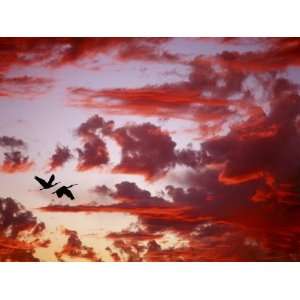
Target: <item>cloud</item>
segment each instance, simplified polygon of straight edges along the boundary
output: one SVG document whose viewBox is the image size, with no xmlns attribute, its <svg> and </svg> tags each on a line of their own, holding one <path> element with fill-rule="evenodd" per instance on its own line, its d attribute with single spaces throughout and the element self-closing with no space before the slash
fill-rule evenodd
<svg viewBox="0 0 300 300">
<path fill-rule="evenodd" d="M 81 137 L 87 137 L 93 136 L 98 132 L 106 134 L 110 134 L 112 131 L 114 125 L 113 121 L 110 121 L 106 122 L 103 118 L 97 115 L 93 115 L 93 116 L 89 118 L 86 122 L 82 123 L 77 130 L 77 134 Z"/>
<path fill-rule="evenodd" d="M 121 48 L 117 56 L 119 60 L 123 61 L 136 60 L 148 61 L 157 62 L 178 63 L 181 61 L 181 57 L 177 54 L 173 54 L 165 50 L 158 49 L 157 45 L 153 43 L 131 43 Z"/>
<path fill-rule="evenodd" d="M 164 131 L 159 127 L 150 123 L 136 124 L 128 124 L 114 129 L 114 121 L 106 121 L 98 115 L 94 115 L 79 126 L 76 132 L 83 142 L 83 149 L 77 149 L 79 156 L 79 162 L 77 169 L 81 171 L 103 166 L 108 163 L 109 159 L 108 151 L 105 143 L 103 139 L 105 137 L 114 139 L 118 143 L 121 148 L 121 162 L 113 168 L 113 172 L 122 173 L 141 174 L 148 180 L 155 180 L 165 175 L 170 168 L 174 166 L 176 162 L 175 143 L 167 132 Z"/>
<path fill-rule="evenodd" d="M 23 147 L 23 149 L 26 145 L 24 141 L 20 139 L 18 139 L 14 137 L 5 136 L 1 136 L 0 139 L 0 146 L 3 147 Z"/>
<path fill-rule="evenodd" d="M 111 248 L 112 247 L 106 247 L 106 251 L 108 251 L 111 256 L 113 261 L 118 262 L 122 261 L 121 260 L 121 259 L 118 253 L 113 251 Z"/>
<path fill-rule="evenodd" d="M 82 242 L 78 236 L 78 234 L 75 230 L 64 229 L 63 233 L 68 237 L 66 244 L 63 247 L 61 251 L 55 253 L 56 258 L 60 261 L 66 261 L 64 260 L 70 258 L 74 258 L 85 259 L 91 261 L 101 261 L 101 259 L 97 258 L 97 256 L 92 247 L 88 247 L 83 245 Z"/>
<path fill-rule="evenodd" d="M 80 125 L 76 132 L 77 136 L 79 136 L 83 142 L 83 149 L 77 149 L 79 157 L 79 162 L 77 166 L 77 170 L 81 171 L 85 171 L 93 168 L 100 167 L 108 163 L 109 159 L 108 151 L 105 143 L 99 135 L 101 134 L 105 135 L 111 132 L 114 124 L 111 120 L 107 122 L 97 115 L 94 115 L 85 122 Z"/>
<path fill-rule="evenodd" d="M 160 129 L 149 124 L 138 126 L 127 126 L 115 129 L 111 135 L 120 140 L 120 145 L 126 149 L 138 151 L 132 169 L 137 169 L 140 162 L 144 164 L 138 171 L 144 170 L 145 163 L 143 151 L 151 154 L 152 148 L 164 145 L 172 157 L 165 166 L 163 161 L 157 170 L 155 164 L 149 164 L 150 174 L 156 174 L 176 163 L 184 164 L 190 167 L 190 171 L 180 178 L 187 187 L 166 186 L 161 197 L 153 196 L 149 191 L 139 188 L 135 183 L 125 182 L 116 185 L 114 190 L 105 190 L 106 195 L 110 196 L 115 202 L 108 205 L 99 205 L 93 204 L 69 206 L 53 205 L 42 208 L 43 211 L 84 212 L 116 212 L 130 214 L 137 216 L 145 236 L 173 232 L 178 236 L 179 240 L 186 241 L 187 245 L 165 248 L 154 238 L 154 242 L 146 246 L 137 235 L 135 239 L 128 238 L 130 233 L 115 235 L 115 245 L 123 259 L 138 261 L 143 260 L 182 260 L 186 261 L 203 260 L 216 261 L 259 260 L 266 261 L 295 260 L 299 259 L 299 246 L 298 242 L 300 223 L 299 197 L 300 193 L 298 188 L 300 159 L 298 150 L 300 145 L 298 122 L 300 112 L 298 86 L 283 78 L 275 77 L 272 82 L 268 98 L 271 111 L 267 114 L 261 110 L 255 110 L 251 116 L 230 127 L 228 133 L 201 142 L 201 151 L 195 151 L 189 148 L 175 152 L 171 137 L 162 134 Z M 160 140 L 152 147 L 151 143 L 145 148 L 141 145 L 143 140 L 147 141 L 153 138 Z M 129 161 L 132 155 L 128 151 Z"/>
<path fill-rule="evenodd" d="M 140 217 L 143 224 L 154 228 L 151 230 L 158 231 L 162 228 L 164 230 L 176 228 L 178 230 L 186 230 L 187 228 L 191 228 L 200 222 L 210 218 L 203 214 L 199 214 L 198 210 L 196 211 L 193 209 L 197 208 L 192 205 L 193 201 L 188 200 L 188 196 L 180 202 L 178 200 L 171 202 L 161 197 L 152 196 L 149 191 L 140 189 L 135 183 L 129 182 L 122 182 L 115 185 L 115 190 L 110 192 L 113 199 L 117 202 L 109 205 L 77 205 L 73 206 L 63 205 L 52 205 L 40 208 L 41 210 L 51 212 L 61 211 L 68 212 L 120 212 L 132 214 Z"/>
<path fill-rule="evenodd" d="M 123 257 L 125 256 L 127 257 L 126 261 L 131 262 L 141 262 L 142 258 L 140 252 L 145 249 L 143 248 L 145 247 L 140 246 L 135 242 L 127 243 L 122 240 L 115 240 L 113 243 L 114 248 L 118 250 L 120 252 L 120 256 L 118 253 L 110 251 L 111 253 L 112 258 L 116 261 L 120 261 L 122 256 L 123 260 L 125 260 Z M 110 248 L 107 249 L 110 250 Z"/>
<path fill-rule="evenodd" d="M 188 166 L 195 169 L 199 166 L 202 165 L 202 162 L 205 158 L 205 153 L 204 153 L 201 151 L 197 151 L 190 148 L 185 148 L 187 149 L 177 150 L 176 153 L 176 160 L 177 164 Z"/>
<path fill-rule="evenodd" d="M 141 189 L 134 183 L 125 181 L 115 185 L 116 190 L 112 195 L 113 197 L 122 203 L 127 203 L 127 204 L 135 206 L 135 204 L 139 203 L 143 206 L 154 205 L 155 207 L 155 203 L 159 205 L 162 203 L 164 203 L 164 199 L 160 197 L 152 197 L 150 192 Z"/>
<path fill-rule="evenodd" d="M 152 234 L 142 230 L 138 231 L 122 230 L 124 231 L 118 232 L 113 232 L 109 233 L 106 237 L 110 239 L 116 240 L 120 239 L 133 240 L 145 241 L 155 239 L 161 238 L 164 236 L 161 234 Z"/>
<path fill-rule="evenodd" d="M 84 144 L 83 150 L 81 149 L 77 149 L 77 150 L 79 157 L 79 162 L 77 166 L 77 170 L 80 171 L 84 171 L 97 167 L 101 167 L 101 166 L 106 164 L 109 160 L 108 153 L 106 146 L 103 140 L 99 138 L 91 138 L 89 141 Z"/>
<path fill-rule="evenodd" d="M 128 125 L 118 128 L 114 131 L 112 136 L 121 147 L 122 156 L 121 161 L 118 165 L 114 167 L 114 172 L 137 174 L 143 174 L 147 180 L 152 180 L 164 175 L 174 163 L 175 155 L 174 149 L 176 144 L 167 133 L 157 126 L 149 123 L 145 123 L 141 125 Z"/>
<path fill-rule="evenodd" d="M 46 93 L 53 87 L 54 81 L 49 78 L 26 76 L 14 77 L 6 77 L 0 76 L 0 87 L 2 91 L 2 96 L 7 97 L 17 97 L 15 96 L 26 98 L 33 98 L 41 95 Z"/>
<path fill-rule="evenodd" d="M 11 152 L 5 152 L 4 155 L 4 160 L 0 167 L 1 172 L 8 173 L 24 172 L 28 171 L 32 167 L 34 163 L 30 161 L 28 156 L 23 156 L 23 154 L 19 151 L 15 151 Z"/>
<path fill-rule="evenodd" d="M 38 221 L 31 211 L 26 210 L 25 207 L 11 198 L 0 198 L 0 261 L 40 261 L 34 256 L 36 247 L 48 247 L 50 240 L 41 240 L 41 234 L 45 228 L 45 224 Z"/>
<path fill-rule="evenodd" d="M 145 116 L 150 116 L 173 117 L 194 119 L 193 109 L 189 109 L 190 105 L 194 104 L 205 105 L 217 108 L 221 106 L 225 106 L 229 104 L 227 100 L 220 98 L 208 99 L 199 95 L 199 91 L 191 89 L 187 86 L 184 86 L 168 84 L 169 85 L 155 86 L 146 86 L 141 88 L 131 89 L 116 89 L 96 90 L 84 88 L 70 88 L 69 91 L 73 99 L 68 103 L 72 106 L 87 108 L 103 109 L 115 114 L 135 114 Z M 120 102 L 114 100 L 120 100 Z"/>
<path fill-rule="evenodd" d="M 298 55 L 300 47 L 300 38 L 275 38 L 273 39 L 263 40 L 266 46 L 264 50 L 253 52 L 255 51 L 244 52 L 246 53 L 240 53 L 236 51 L 225 51 L 218 55 L 217 56 L 217 62 L 227 67 L 237 70 L 241 71 L 262 72 L 268 72 L 282 70 L 292 66 L 296 67 L 300 65 L 300 60 Z"/>
<path fill-rule="evenodd" d="M 85 38 L 80 37 L 76 38 L 1 38 L 0 43 L 1 52 L 0 53 L 0 72 L 6 71 L 12 66 L 43 65 L 53 67 L 58 67 L 69 64 L 74 64 L 86 59 L 95 57 L 100 54 L 106 54 L 117 51 L 117 59 L 120 51 L 119 59 L 150 60 L 156 59 L 169 61 L 173 59 L 173 55 L 166 52 L 158 53 L 156 48 L 169 40 L 169 38 L 128 38 L 124 37 L 114 38 Z M 132 54 L 126 57 L 126 52 L 134 48 L 139 49 Z"/>
<path fill-rule="evenodd" d="M 166 118 L 177 118 L 195 121 L 199 126 L 199 131 L 194 133 L 202 137 L 210 137 L 210 135 L 216 135 L 221 132 L 225 123 L 232 122 L 236 122 L 246 114 L 250 114 L 257 105 L 254 101 L 250 90 L 245 88 L 245 82 L 249 75 L 249 73 L 224 67 L 218 68 L 214 65 L 208 62 L 201 56 L 195 58 L 187 64 L 191 71 L 187 79 L 177 82 L 159 85 L 147 85 L 142 87 L 136 88 L 93 89 L 84 87 L 70 87 L 68 90 L 70 94 L 70 98 L 68 105 L 82 108 L 102 110 L 110 114 L 122 115 L 126 114 L 130 115 L 151 116 Z"/>
<path fill-rule="evenodd" d="M 213 157 L 215 162 L 226 162 L 226 166 L 219 179 L 224 180 L 236 177 L 238 181 L 254 180 L 271 174 L 279 181 L 285 181 L 296 175 L 299 156 L 295 149 L 300 141 L 295 122 L 299 113 L 299 105 L 300 97 L 294 90 L 294 86 L 283 85 L 284 79 L 277 79 L 274 84 L 271 100 L 271 110 L 270 114 L 260 118 L 257 123 L 252 120 L 246 121 L 240 126 L 233 128 L 228 135 L 203 143 L 203 149 Z M 279 89 L 278 85 L 282 86 Z"/>
<path fill-rule="evenodd" d="M 112 194 L 112 191 L 105 185 L 98 186 L 100 185 L 97 186 L 91 190 L 93 192 L 101 196 L 107 196 Z"/>
<path fill-rule="evenodd" d="M 60 146 L 58 144 L 55 150 L 55 153 L 51 156 L 49 164 L 49 171 L 51 171 L 56 170 L 56 169 L 61 167 L 68 161 L 73 157 L 69 148 L 65 146 Z"/>
<path fill-rule="evenodd" d="M 105 205 L 101 201 L 88 204 L 51 205 L 40 208 L 46 212 L 122 213 L 137 216 L 139 231 L 128 229 L 119 232 L 111 232 L 107 237 L 113 244 L 107 250 L 114 260 L 147 261 L 299 261 L 300 196 L 299 183 L 300 155 L 298 150 L 300 145 L 300 106 L 299 85 L 288 80 L 282 71 L 291 66 L 298 66 L 298 39 L 271 39 L 262 43 L 260 51 L 240 52 L 224 52 L 211 57 L 198 56 L 189 63 L 191 72 L 187 80 L 175 83 L 131 88 L 94 90 L 82 87 L 69 89 L 71 95 L 78 98 L 72 103 L 81 107 L 98 108 L 114 113 L 125 113 L 149 116 L 189 118 L 199 123 L 199 150 L 194 150 L 190 147 L 178 150 L 170 133 L 151 123 L 136 124 L 132 123 L 116 128 L 114 123 L 95 115 L 80 126 L 76 131 L 83 144 L 79 157 L 79 164 L 89 169 L 107 164 L 109 157 L 105 143 L 106 138 L 113 138 L 121 148 L 121 162 L 112 170 L 129 174 L 142 174 L 149 182 L 161 178 L 176 165 L 188 166 L 186 173 L 180 173 L 180 183 L 168 182 L 157 197 L 152 190 L 141 189 L 136 183 L 125 181 L 115 184 L 114 188 L 99 186 L 93 190 L 100 195 L 109 197 L 112 201 Z M 148 55 L 146 49 L 132 47 L 136 55 Z M 173 245 L 168 245 L 163 239 L 172 233 Z"/>
<path fill-rule="evenodd" d="M 3 149 L 9 148 L 9 152 L 6 151 L 2 154 L 4 154 L 4 159 L 1 165 L 0 166 L 0 171 L 6 173 L 26 172 L 27 171 L 32 167 L 34 163 L 30 160 L 28 156 L 24 155 L 22 151 L 26 148 L 26 144 L 23 140 L 12 137 L 7 136 L 4 136 L 0 137 L 0 147 L 5 148 Z"/>
</svg>

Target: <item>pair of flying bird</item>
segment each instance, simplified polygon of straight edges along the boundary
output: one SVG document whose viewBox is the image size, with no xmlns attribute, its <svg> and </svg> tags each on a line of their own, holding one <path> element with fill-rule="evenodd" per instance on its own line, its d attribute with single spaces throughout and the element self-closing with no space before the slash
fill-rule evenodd
<svg viewBox="0 0 300 300">
<path fill-rule="evenodd" d="M 60 198 L 64 196 L 64 195 L 72 200 L 76 199 L 75 198 L 71 191 L 69 189 L 78 184 L 74 184 L 67 186 L 63 186 L 59 188 L 51 194 L 56 194 L 58 198 Z M 34 177 L 40 184 L 42 187 L 40 190 L 48 189 L 53 187 L 60 183 L 61 182 L 54 183 L 55 177 L 55 176 L 56 175 L 52 174 L 48 181 L 45 180 L 37 176 Z"/>
</svg>

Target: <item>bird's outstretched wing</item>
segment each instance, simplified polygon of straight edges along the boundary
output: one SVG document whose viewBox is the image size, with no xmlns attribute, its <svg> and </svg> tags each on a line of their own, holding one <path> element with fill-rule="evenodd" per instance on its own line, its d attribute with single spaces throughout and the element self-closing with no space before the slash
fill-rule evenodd
<svg viewBox="0 0 300 300">
<path fill-rule="evenodd" d="M 38 181 L 42 187 L 45 187 L 47 184 L 47 182 L 43 179 L 37 176 L 35 176 L 34 179 Z"/>
<path fill-rule="evenodd" d="M 66 196 L 72 200 L 74 200 L 74 196 L 70 190 L 66 190 L 65 193 Z"/>
<path fill-rule="evenodd" d="M 56 194 L 57 197 L 60 198 L 63 196 L 64 192 L 63 187 L 61 187 L 59 188 L 51 194 Z"/>
<path fill-rule="evenodd" d="M 55 178 L 55 176 L 56 175 L 52 174 L 48 182 L 50 185 L 52 184 Z"/>
</svg>

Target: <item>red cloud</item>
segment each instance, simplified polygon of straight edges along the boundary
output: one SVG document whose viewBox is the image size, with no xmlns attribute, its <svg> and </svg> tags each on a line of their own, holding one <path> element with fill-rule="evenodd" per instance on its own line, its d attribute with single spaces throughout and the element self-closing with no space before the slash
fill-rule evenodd
<svg viewBox="0 0 300 300">
<path fill-rule="evenodd" d="M 82 243 L 78 236 L 78 233 L 75 231 L 66 229 L 62 232 L 69 238 L 61 251 L 55 253 L 56 256 L 59 261 L 64 261 L 65 258 L 81 258 L 86 259 L 90 261 L 101 261 L 101 259 L 97 258 L 97 256 L 93 249 L 93 248 L 85 246 Z"/>
<path fill-rule="evenodd" d="M 264 72 L 277 71 L 283 69 L 285 69 L 290 66 L 300 66 L 300 59 L 298 54 L 300 49 L 300 38 L 276 38 L 274 39 L 264 40 L 264 43 L 269 47 L 262 51 L 241 53 L 237 52 L 231 52 L 225 51 L 219 55 L 217 55 L 217 62 L 227 67 L 237 70 L 249 72 Z"/>
<path fill-rule="evenodd" d="M 204 138 L 217 135 L 221 132 L 226 121 L 231 120 L 246 113 L 250 116 L 258 107 L 253 100 L 255 92 L 245 87 L 245 82 L 251 74 L 266 87 L 266 80 L 256 73 L 264 72 L 273 73 L 290 66 L 300 65 L 297 56 L 299 45 L 299 39 L 243 39 L 241 43 L 258 43 L 265 47 L 264 50 L 254 52 L 224 52 L 212 57 L 198 56 L 190 62 L 191 72 L 187 80 L 177 83 L 154 86 L 145 86 L 141 88 L 121 89 L 110 89 L 94 90 L 83 88 L 73 88 L 69 89 L 74 98 L 71 102 L 71 105 L 82 107 L 106 110 L 110 113 L 125 114 L 136 114 L 148 116 L 187 118 L 200 122 L 199 134 Z M 261 136 L 276 133 L 276 127 L 272 127 L 265 132 L 260 132 Z M 231 98 L 240 99 L 238 102 Z M 226 38 L 223 42 L 228 42 Z"/>
<path fill-rule="evenodd" d="M 217 70 L 211 65 L 204 61 L 202 57 L 198 57 L 188 64 L 191 68 L 191 72 L 188 79 L 181 82 L 154 86 L 145 86 L 140 88 L 122 89 L 110 89 L 94 90 L 81 87 L 77 88 L 69 88 L 72 98 L 70 105 L 89 108 L 97 108 L 119 114 L 129 113 L 150 116 L 185 118 L 202 121 L 202 122 L 215 121 L 220 119 L 224 120 L 232 115 L 235 109 L 240 109 L 240 101 L 231 101 L 228 97 L 237 96 L 243 98 L 242 84 L 248 74 L 228 69 Z"/>
<path fill-rule="evenodd" d="M 11 152 L 5 152 L 4 155 L 4 160 L 0 167 L 1 172 L 8 173 L 24 172 L 28 171 L 32 167 L 34 163 L 30 161 L 28 156 L 23 156 L 23 154 L 19 151 L 15 151 Z"/>
<path fill-rule="evenodd" d="M 154 59 L 171 61 L 175 56 L 166 52 L 160 54 L 156 47 L 168 41 L 168 38 L 123 38 L 118 38 L 0 38 L 0 71 L 6 71 L 11 65 L 24 65 L 41 64 L 49 66 L 56 67 L 67 64 L 72 64 L 84 59 L 93 57 L 99 54 L 108 53 L 113 51 L 117 51 L 117 58 L 120 51 L 119 58 L 123 60 L 128 49 L 137 48 L 141 49 L 134 54 L 133 52 L 127 59 L 144 60 Z M 144 49 L 145 54 L 142 53 Z"/>
<path fill-rule="evenodd" d="M 136 43 L 131 43 L 122 48 L 121 49 L 118 54 L 118 58 L 123 61 L 134 60 L 140 60 L 158 62 L 163 62 L 176 63 L 180 62 L 181 59 L 179 55 L 173 54 L 168 52 L 164 50 L 157 49 L 157 45 L 153 44 L 141 43 L 140 44 Z"/>
<path fill-rule="evenodd" d="M 34 257 L 34 247 L 32 244 L 22 241 L 7 238 L 0 235 L 0 261 L 3 262 L 10 262 L 8 261 L 17 262 L 38 262 L 39 260 L 38 258 Z"/>
<path fill-rule="evenodd" d="M 195 119 L 197 114 L 197 109 L 194 114 L 190 111 L 188 106 L 195 103 L 219 109 L 219 107 L 226 107 L 230 102 L 220 98 L 208 99 L 199 95 L 199 91 L 194 91 L 188 87 L 166 85 L 164 86 L 152 86 L 135 89 L 122 89 L 102 90 L 100 91 L 82 88 L 73 88 L 69 89 L 72 95 L 80 100 L 74 99 L 70 102 L 70 105 L 79 107 L 103 109 L 116 114 L 125 114 L 132 113 L 147 116 L 154 116 L 186 118 L 190 118 Z M 122 101 L 121 103 L 113 101 L 117 99 Z M 211 118 L 217 118 L 214 114 Z"/>
<path fill-rule="evenodd" d="M 53 87 L 53 80 L 48 78 L 24 76 L 20 77 L 0 77 L 0 87 L 2 91 L 4 97 L 8 97 L 21 96 L 27 98 L 32 98 L 38 96 L 47 92 Z"/>
</svg>

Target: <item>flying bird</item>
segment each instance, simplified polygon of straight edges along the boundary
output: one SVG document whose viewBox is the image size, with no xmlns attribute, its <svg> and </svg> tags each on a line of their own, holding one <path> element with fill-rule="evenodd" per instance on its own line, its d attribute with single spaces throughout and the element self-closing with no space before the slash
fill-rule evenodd
<svg viewBox="0 0 300 300">
<path fill-rule="evenodd" d="M 55 178 L 55 176 L 56 175 L 52 174 L 48 181 L 45 180 L 37 176 L 34 177 L 34 179 L 38 181 L 43 188 L 42 188 L 39 190 L 48 189 L 55 186 L 56 185 L 60 183 L 61 182 L 53 183 Z"/>
<path fill-rule="evenodd" d="M 64 186 L 63 186 L 58 189 L 54 192 L 51 194 L 56 194 L 58 198 L 60 198 L 64 196 L 64 195 L 72 200 L 76 199 L 75 198 L 71 191 L 69 189 L 74 186 L 79 184 L 72 184 L 74 185 Z"/>
</svg>

